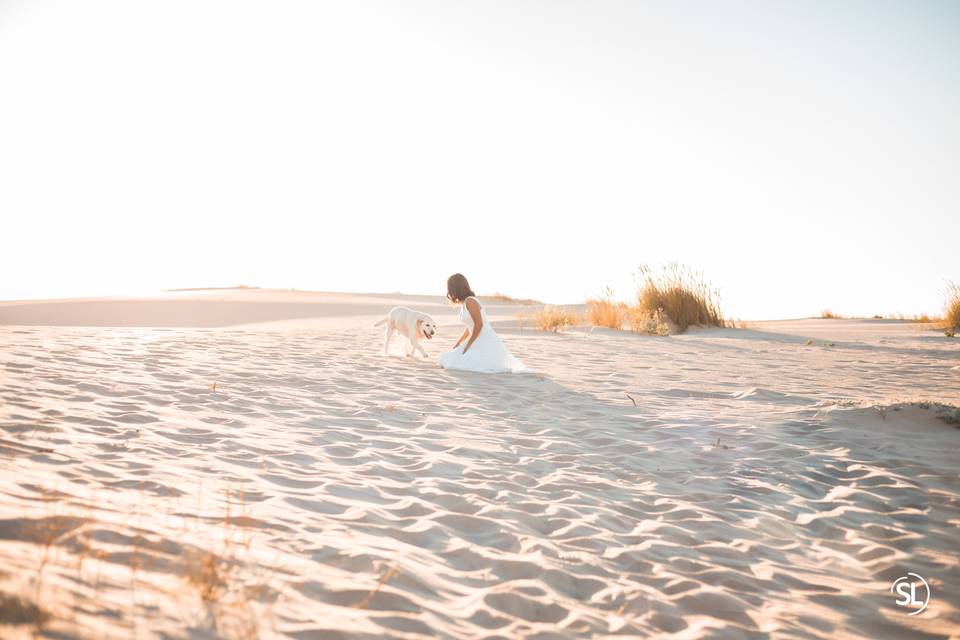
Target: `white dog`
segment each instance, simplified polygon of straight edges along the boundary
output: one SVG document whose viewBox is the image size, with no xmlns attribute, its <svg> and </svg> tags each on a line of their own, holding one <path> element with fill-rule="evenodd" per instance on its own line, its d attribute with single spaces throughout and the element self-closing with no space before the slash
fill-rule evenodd
<svg viewBox="0 0 960 640">
<path fill-rule="evenodd" d="M 437 332 L 437 325 L 429 315 L 404 307 L 394 307 L 387 316 L 373 325 L 375 327 L 386 325 L 384 348 L 384 354 L 388 354 L 388 348 L 394 332 L 404 335 L 407 339 L 406 356 L 412 356 L 415 350 L 419 350 L 424 358 L 430 357 L 418 342 L 420 335 L 429 341 Z"/>
</svg>

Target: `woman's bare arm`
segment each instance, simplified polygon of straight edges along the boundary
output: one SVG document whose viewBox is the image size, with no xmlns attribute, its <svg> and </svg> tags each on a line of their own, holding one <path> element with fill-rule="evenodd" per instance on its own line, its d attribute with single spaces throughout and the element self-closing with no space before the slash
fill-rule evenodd
<svg viewBox="0 0 960 640">
<path fill-rule="evenodd" d="M 469 330 L 465 329 L 463 333 L 458 340 L 454 346 L 453 349 L 455 349 L 460 346 L 460 345 L 469 335 Z"/>
<path fill-rule="evenodd" d="M 463 350 L 465 354 L 480 334 L 483 324 L 482 316 L 479 303 L 474 298 L 468 298 L 464 303 L 473 321 L 473 330 L 468 341 Z"/>
</svg>

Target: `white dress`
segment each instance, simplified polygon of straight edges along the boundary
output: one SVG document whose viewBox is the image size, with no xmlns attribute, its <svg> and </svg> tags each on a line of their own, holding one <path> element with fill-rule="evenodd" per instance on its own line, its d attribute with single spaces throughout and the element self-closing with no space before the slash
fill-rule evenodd
<svg viewBox="0 0 960 640">
<path fill-rule="evenodd" d="M 523 363 L 512 355 L 488 321 L 485 311 L 481 305 L 480 309 L 482 324 L 479 335 L 464 355 L 463 350 L 469 338 L 459 346 L 441 355 L 439 361 L 443 368 L 487 373 L 526 372 L 530 371 Z M 459 320 L 465 325 L 472 335 L 474 328 L 473 320 L 465 304 L 461 304 Z"/>
</svg>

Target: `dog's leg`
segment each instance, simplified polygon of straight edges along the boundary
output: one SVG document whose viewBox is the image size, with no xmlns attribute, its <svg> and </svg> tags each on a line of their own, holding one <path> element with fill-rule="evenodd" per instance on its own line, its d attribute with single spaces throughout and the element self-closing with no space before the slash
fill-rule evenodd
<svg viewBox="0 0 960 640">
<path fill-rule="evenodd" d="M 384 351 L 384 355 L 389 355 L 389 346 L 393 333 L 393 328 L 392 323 L 388 323 L 385 332 Z"/>
<path fill-rule="evenodd" d="M 424 358 L 429 358 L 429 356 L 417 339 L 414 339 L 412 342 L 414 349 L 420 352 Z"/>
</svg>

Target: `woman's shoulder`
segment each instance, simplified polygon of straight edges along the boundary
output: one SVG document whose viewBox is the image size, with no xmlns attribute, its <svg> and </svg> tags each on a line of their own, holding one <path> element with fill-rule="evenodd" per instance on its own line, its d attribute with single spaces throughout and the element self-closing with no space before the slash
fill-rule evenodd
<svg viewBox="0 0 960 640">
<path fill-rule="evenodd" d="M 463 304 L 466 308 L 472 301 L 472 305 L 478 308 L 483 308 L 479 301 L 475 296 L 469 296 L 463 300 Z"/>
</svg>

